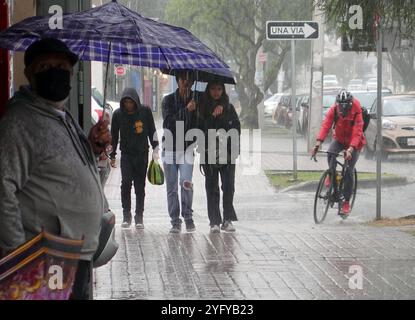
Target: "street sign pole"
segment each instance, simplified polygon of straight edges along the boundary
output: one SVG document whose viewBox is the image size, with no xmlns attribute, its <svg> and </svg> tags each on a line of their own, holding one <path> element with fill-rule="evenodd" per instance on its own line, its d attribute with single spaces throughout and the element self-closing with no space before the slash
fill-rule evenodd
<svg viewBox="0 0 415 320">
<path fill-rule="evenodd" d="M 292 116 L 293 122 L 292 126 L 293 134 L 293 179 L 295 182 L 298 178 L 297 167 L 298 156 L 297 155 L 297 124 L 296 101 L 296 70 L 295 47 L 295 40 L 291 40 L 292 63 L 292 96 L 291 100 L 292 108 Z"/>
<path fill-rule="evenodd" d="M 376 206 L 376 219 L 381 221 L 382 215 L 381 199 L 382 193 L 382 181 L 381 177 L 382 169 L 382 165 L 381 161 L 383 144 L 382 133 L 382 117 L 383 113 L 382 94 L 382 63 L 383 41 L 383 34 L 381 24 L 381 20 L 379 20 L 377 28 L 378 32 L 377 53 L 377 78 L 378 82 L 377 87 L 377 136 L 376 143 L 377 141 L 376 153 L 377 163 L 376 167 L 377 179 Z"/>
<path fill-rule="evenodd" d="M 291 40 L 292 80 L 292 92 L 291 103 L 292 111 L 293 157 L 293 180 L 298 180 L 298 171 L 297 164 L 298 166 L 297 141 L 297 124 L 296 101 L 296 81 L 295 40 L 310 40 L 319 38 L 319 23 L 314 21 L 268 21 L 266 29 L 267 35 L 267 40 Z"/>
</svg>

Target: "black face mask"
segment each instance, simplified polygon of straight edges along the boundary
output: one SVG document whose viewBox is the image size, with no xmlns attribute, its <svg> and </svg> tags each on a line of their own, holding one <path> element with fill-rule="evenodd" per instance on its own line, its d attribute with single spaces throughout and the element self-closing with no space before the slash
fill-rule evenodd
<svg viewBox="0 0 415 320">
<path fill-rule="evenodd" d="M 340 109 L 342 113 L 342 116 L 345 117 L 348 115 L 349 111 L 351 108 L 351 104 L 349 103 L 340 103 Z"/>
<path fill-rule="evenodd" d="M 68 97 L 71 89 L 70 82 L 70 73 L 69 71 L 56 68 L 51 68 L 47 70 L 37 73 L 34 75 L 36 83 L 36 91 L 39 96 L 45 99 L 50 101 L 57 102 L 62 101 Z"/>
</svg>

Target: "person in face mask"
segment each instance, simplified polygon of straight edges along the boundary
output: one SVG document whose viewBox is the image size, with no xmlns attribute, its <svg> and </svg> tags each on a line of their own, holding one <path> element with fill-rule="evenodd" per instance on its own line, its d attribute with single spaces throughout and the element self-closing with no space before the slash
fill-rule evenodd
<svg viewBox="0 0 415 320">
<path fill-rule="evenodd" d="M 318 136 L 316 144 L 311 153 L 313 158 L 333 127 L 333 141 L 328 150 L 328 160 L 329 166 L 336 166 L 336 155 L 344 150 L 344 157 L 348 162 L 348 166 L 346 170 L 344 184 L 344 199 L 341 210 L 342 217 L 345 218 L 349 215 L 351 209 L 349 202 L 352 194 L 354 179 L 354 169 L 359 157 L 360 152 L 366 143 L 366 140 L 363 131 L 364 122 L 360 102 L 347 91 L 342 89 L 336 97 L 336 102 L 329 110 L 324 120 Z M 326 187 L 330 186 L 330 177 L 328 176 L 325 182 Z"/>
<path fill-rule="evenodd" d="M 71 88 L 70 84 L 74 66 L 79 58 L 68 49 L 64 43 L 56 39 L 43 39 L 33 43 L 25 52 L 25 74 L 30 86 L 23 86 L 7 104 L 6 111 L 0 122 L 0 257 L 12 251 L 44 230 L 60 237 L 74 239 L 85 239 L 81 254 L 81 259 L 75 279 L 73 299 L 92 299 L 92 258 L 97 248 L 102 215 L 104 211 L 104 196 L 97 166 L 97 158 L 111 142 L 111 137 L 108 127 L 108 122 L 100 122 L 92 128 L 88 138 L 65 107 Z"/>
</svg>

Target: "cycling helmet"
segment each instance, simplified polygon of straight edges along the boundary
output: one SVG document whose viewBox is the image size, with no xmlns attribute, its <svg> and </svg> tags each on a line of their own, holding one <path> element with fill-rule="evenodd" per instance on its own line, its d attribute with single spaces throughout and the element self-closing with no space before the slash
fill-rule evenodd
<svg viewBox="0 0 415 320">
<path fill-rule="evenodd" d="M 351 108 L 352 106 L 353 98 L 352 94 L 344 89 L 342 89 L 339 93 L 336 98 L 336 102 L 338 106 L 339 106 L 343 116 L 346 116 Z"/>
</svg>

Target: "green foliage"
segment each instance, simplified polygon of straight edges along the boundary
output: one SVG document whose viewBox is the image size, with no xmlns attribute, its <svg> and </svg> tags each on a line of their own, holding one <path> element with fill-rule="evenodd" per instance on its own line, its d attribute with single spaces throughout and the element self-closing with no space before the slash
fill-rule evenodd
<svg viewBox="0 0 415 320">
<path fill-rule="evenodd" d="M 156 18 L 162 20 L 164 19 L 164 13 L 166 5 L 168 0 L 117 0 L 117 2 L 146 17 L 152 18 Z M 110 0 L 105 0 L 104 3 L 110 2 Z"/>
<path fill-rule="evenodd" d="M 229 63 L 235 72 L 238 84 L 236 89 L 238 93 L 242 109 L 242 116 L 248 123 L 249 127 L 257 127 L 257 113 L 256 108 L 264 96 L 260 89 L 255 83 L 256 63 L 256 57 L 261 46 L 264 45 L 264 51 L 269 53 L 269 58 L 267 63 L 264 86 L 265 92 L 275 80 L 286 55 L 289 51 L 289 42 L 283 41 L 266 41 L 266 20 L 308 20 L 311 16 L 311 2 L 307 0 L 294 0 L 289 2 L 280 0 L 171 0 L 167 3 L 166 18 L 169 23 L 182 26 L 188 29 L 203 40 L 220 56 Z M 299 57 L 306 57 L 309 50 L 299 50 Z"/>
<path fill-rule="evenodd" d="M 364 16 L 363 25 L 364 30 L 372 30 L 375 16 L 378 15 L 382 18 L 382 25 L 384 29 L 389 29 L 396 28 L 400 36 L 404 38 L 413 37 L 415 29 L 415 2 L 412 0 L 362 0 L 358 1 L 352 0 L 318 0 L 314 3 L 324 12 L 329 23 L 339 26 L 341 31 L 348 30 L 348 18 L 350 17 L 349 10 L 350 6 L 358 4 L 362 7 Z"/>
<path fill-rule="evenodd" d="M 375 45 L 376 34 L 375 23 L 375 16 L 380 16 L 385 41 L 385 45 L 388 49 L 388 57 L 394 68 L 398 72 L 407 91 L 415 90 L 415 65 L 414 61 L 415 53 L 415 1 L 411 0 L 363 0 L 359 1 L 351 0 L 318 0 L 314 3 L 325 13 L 328 24 L 340 35 L 346 34 L 350 37 L 355 37 L 357 43 L 370 43 Z M 349 10 L 350 6 L 359 4 L 363 10 L 363 30 L 350 30 L 349 25 L 349 20 L 351 16 Z"/>
</svg>

